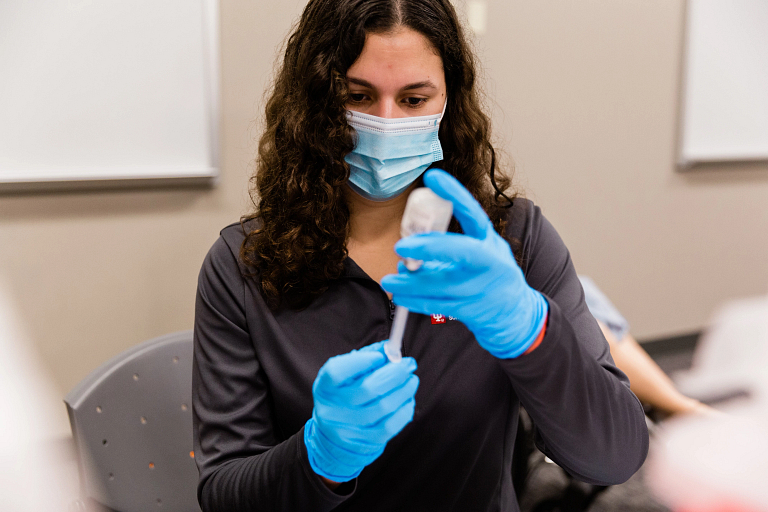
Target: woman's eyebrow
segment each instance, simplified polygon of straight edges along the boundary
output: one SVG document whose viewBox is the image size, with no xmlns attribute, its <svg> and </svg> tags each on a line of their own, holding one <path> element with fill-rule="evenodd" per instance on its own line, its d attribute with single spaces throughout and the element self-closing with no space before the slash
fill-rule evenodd
<svg viewBox="0 0 768 512">
<path fill-rule="evenodd" d="M 347 77 L 348 82 L 365 87 L 370 89 L 374 89 L 373 85 L 369 82 L 365 80 L 358 78 L 351 77 Z"/>
<path fill-rule="evenodd" d="M 426 88 L 437 89 L 437 87 L 432 81 L 426 80 L 406 85 L 400 90 L 410 90 Z M 376 89 L 370 82 L 360 78 L 351 77 L 347 77 L 348 82 L 354 84 L 371 89 Z"/>
<path fill-rule="evenodd" d="M 426 88 L 437 89 L 437 87 L 432 81 L 427 80 L 424 81 L 413 83 L 403 87 L 403 90 L 410 90 Z"/>
</svg>

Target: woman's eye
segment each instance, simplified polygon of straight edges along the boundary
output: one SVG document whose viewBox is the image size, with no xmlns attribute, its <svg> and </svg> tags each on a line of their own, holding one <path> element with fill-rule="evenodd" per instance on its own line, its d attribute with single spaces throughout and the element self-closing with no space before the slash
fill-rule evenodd
<svg viewBox="0 0 768 512">
<path fill-rule="evenodd" d="M 357 93 L 352 93 L 348 95 L 350 100 L 351 101 L 355 103 L 360 103 L 366 100 L 366 96 L 365 94 Z"/>
<path fill-rule="evenodd" d="M 405 99 L 407 106 L 412 107 L 417 107 L 421 106 L 425 101 L 426 103 L 426 98 L 409 97 Z"/>
</svg>

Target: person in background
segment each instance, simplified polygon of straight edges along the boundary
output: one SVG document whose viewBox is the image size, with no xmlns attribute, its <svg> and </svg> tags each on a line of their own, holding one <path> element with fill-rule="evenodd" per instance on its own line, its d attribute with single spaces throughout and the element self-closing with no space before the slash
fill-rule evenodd
<svg viewBox="0 0 768 512">
<path fill-rule="evenodd" d="M 253 192 L 256 212 L 223 230 L 204 261 L 198 281 L 194 335 L 193 405 L 195 457 L 200 473 L 198 497 L 205 512 L 272 511 L 518 511 L 511 470 L 520 403 L 535 421 L 538 447 L 574 476 L 589 482 L 609 484 L 625 481 L 644 463 L 649 441 L 642 406 L 610 358 L 609 348 L 587 308 L 568 251 L 553 227 L 531 201 L 506 195 L 511 183 L 496 163 L 488 117 L 481 106 L 473 56 L 450 0 L 310 0 L 288 41 L 268 99 Z M 400 239 L 400 222 L 410 193 L 422 184 L 453 204 L 454 219 L 448 233 L 429 233 Z M 392 326 L 394 303 L 410 309 L 401 362 L 389 362 L 382 345 Z M 400 257 L 426 261 L 417 271 L 408 271 Z"/>
<path fill-rule="evenodd" d="M 629 377 L 631 389 L 641 401 L 668 414 L 704 413 L 710 414 L 716 411 L 697 400 L 687 397 L 678 391 L 671 380 L 640 345 L 629 332 L 629 325 L 627 321 L 589 276 L 578 276 L 584 290 L 586 304 L 598 323 L 610 347 L 611 354 L 617 367 Z"/>
</svg>

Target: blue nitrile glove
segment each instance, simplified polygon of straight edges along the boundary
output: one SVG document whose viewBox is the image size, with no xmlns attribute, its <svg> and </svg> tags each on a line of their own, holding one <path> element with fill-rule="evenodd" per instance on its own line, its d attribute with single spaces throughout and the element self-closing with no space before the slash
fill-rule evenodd
<svg viewBox="0 0 768 512">
<path fill-rule="evenodd" d="M 382 454 L 388 441 L 397 434 L 412 420 L 415 408 L 414 398 L 419 382 L 418 377 L 413 374 L 417 366 L 413 358 L 404 358 L 398 363 L 389 362 L 384 352 L 382 341 L 348 353 L 330 358 L 320 369 L 313 385 L 314 408 L 312 418 L 305 424 L 304 439 L 311 467 L 319 475 L 337 482 L 343 482 L 356 478 L 363 469 Z"/>
<path fill-rule="evenodd" d="M 540 293 L 530 287 L 515 260 L 509 244 L 496 233 L 491 222 L 480 205 L 456 179 L 443 170 L 431 170 L 424 174 L 424 184 L 441 197 L 453 203 L 454 215 L 463 228 L 464 234 L 450 233 L 430 233 L 413 235 L 402 239 L 394 246 L 400 257 L 426 261 L 419 270 L 411 272 L 401 263 L 398 274 L 384 276 L 381 286 L 392 294 L 395 303 L 417 313 L 450 315 L 462 321 L 473 333 L 481 346 L 497 358 L 514 358 L 524 353 L 534 342 L 544 326 L 548 310 L 548 303 Z"/>
</svg>

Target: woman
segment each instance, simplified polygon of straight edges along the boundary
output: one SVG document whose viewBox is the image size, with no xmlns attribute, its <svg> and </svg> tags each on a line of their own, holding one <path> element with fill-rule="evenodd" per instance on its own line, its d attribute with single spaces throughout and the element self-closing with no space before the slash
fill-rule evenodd
<svg viewBox="0 0 768 512">
<path fill-rule="evenodd" d="M 199 279 L 195 326 L 194 416 L 195 456 L 200 471 L 199 498 L 205 512 L 249 510 L 517 510 L 510 468 L 519 404 L 523 402 L 537 426 L 539 447 L 571 473 L 587 481 L 608 484 L 626 480 L 644 462 L 648 441 L 642 408 L 610 358 L 606 342 L 581 297 L 581 289 L 566 248 L 537 208 L 523 199 L 508 200 L 502 192 L 510 185 L 495 166 L 488 119 L 479 106 L 473 61 L 449 0 L 311 0 L 290 39 L 267 106 L 256 177 L 257 210 L 248 220 L 225 228 L 207 257 Z M 455 205 L 451 233 L 422 235 L 399 240 L 400 222 L 408 194 L 423 183 Z M 388 362 L 381 343 L 389 334 L 394 304 L 411 309 L 400 363 Z M 427 261 L 417 272 L 397 266 L 400 256 Z"/>
</svg>

